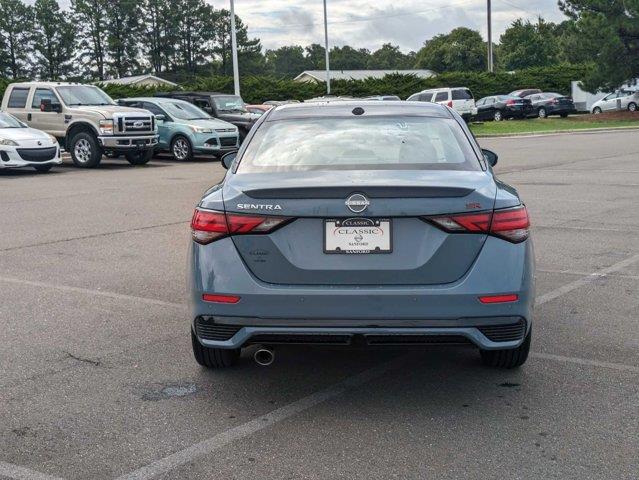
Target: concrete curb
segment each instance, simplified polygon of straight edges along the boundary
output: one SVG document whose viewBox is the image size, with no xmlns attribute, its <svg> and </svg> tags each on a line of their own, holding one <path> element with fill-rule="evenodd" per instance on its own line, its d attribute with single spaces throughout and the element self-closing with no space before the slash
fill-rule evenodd
<svg viewBox="0 0 639 480">
<path fill-rule="evenodd" d="M 478 138 L 499 138 L 522 137 L 529 137 L 552 136 L 567 134 L 592 133 L 600 133 L 633 130 L 639 130 L 639 125 L 637 126 L 607 127 L 597 128 L 577 129 L 561 130 L 557 130 L 538 132 L 523 132 L 515 133 L 493 134 L 480 134 L 474 135 Z"/>
</svg>

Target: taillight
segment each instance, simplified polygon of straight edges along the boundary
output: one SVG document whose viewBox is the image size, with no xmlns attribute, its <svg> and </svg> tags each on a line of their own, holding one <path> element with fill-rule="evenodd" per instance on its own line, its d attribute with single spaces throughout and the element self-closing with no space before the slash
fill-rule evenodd
<svg viewBox="0 0 639 480">
<path fill-rule="evenodd" d="M 292 219 L 289 217 L 282 217 L 255 215 L 251 215 L 227 213 L 217 211 L 196 209 L 192 218 L 191 227 L 193 240 L 198 243 L 203 244 L 208 244 L 223 237 L 231 235 L 269 233 Z"/>
<path fill-rule="evenodd" d="M 490 212 L 483 212 L 459 214 L 446 216 L 427 217 L 425 220 L 450 233 L 485 233 L 500 237 L 514 243 L 520 243 L 528 238 L 530 225 L 526 207 L 522 205 L 518 207 Z"/>
<path fill-rule="evenodd" d="M 453 101 L 451 100 L 449 100 L 447 104 L 448 107 L 453 108 Z"/>
<path fill-rule="evenodd" d="M 506 105 L 513 105 L 517 102 L 515 100 L 511 99 L 506 101 Z"/>
<path fill-rule="evenodd" d="M 521 206 L 513 209 L 499 210 L 494 211 L 490 229 L 490 233 L 515 243 L 519 243 L 527 239 L 529 235 L 529 228 L 530 224 L 526 206 Z"/>
</svg>

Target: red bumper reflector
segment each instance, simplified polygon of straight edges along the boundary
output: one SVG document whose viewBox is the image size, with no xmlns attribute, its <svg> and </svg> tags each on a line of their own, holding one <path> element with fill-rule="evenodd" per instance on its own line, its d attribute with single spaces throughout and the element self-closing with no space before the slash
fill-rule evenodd
<svg viewBox="0 0 639 480">
<path fill-rule="evenodd" d="M 514 302 L 518 300 L 518 294 L 507 294 L 505 295 L 482 296 L 478 298 L 480 302 L 485 304 L 502 303 Z"/>
<path fill-rule="evenodd" d="M 234 304 L 240 302 L 240 296 L 230 295 L 208 294 L 203 294 L 202 299 L 207 302 L 221 303 Z"/>
</svg>

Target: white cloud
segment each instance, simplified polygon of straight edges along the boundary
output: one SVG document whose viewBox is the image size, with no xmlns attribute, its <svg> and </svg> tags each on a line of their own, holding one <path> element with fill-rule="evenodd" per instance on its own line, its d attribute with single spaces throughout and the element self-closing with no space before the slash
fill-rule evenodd
<svg viewBox="0 0 639 480">
<path fill-rule="evenodd" d="M 349 45 L 359 48 L 377 49 L 384 43 L 388 42 L 398 45 L 405 50 L 418 50 L 425 40 L 439 33 L 446 33 L 459 25 L 479 30 L 486 37 L 486 0 L 400 0 L 385 2 L 370 0 L 327 0 L 329 23 L 329 40 L 331 45 Z M 276 48 L 283 45 L 298 44 L 305 46 L 311 43 L 324 43 L 323 30 L 323 11 L 322 0 L 235 0 L 235 11 L 249 27 L 249 31 L 252 36 L 261 38 L 265 48 Z M 557 22 L 564 20 L 564 15 L 559 11 L 556 0 L 493 0 L 493 41 L 498 41 L 499 37 L 512 21 L 521 17 L 533 20 L 538 16 Z M 229 8 L 229 0 L 204 0 L 218 8 Z M 59 0 L 61 7 L 67 7 L 71 0 Z M 27 0 L 30 4 L 35 0 Z"/>
</svg>

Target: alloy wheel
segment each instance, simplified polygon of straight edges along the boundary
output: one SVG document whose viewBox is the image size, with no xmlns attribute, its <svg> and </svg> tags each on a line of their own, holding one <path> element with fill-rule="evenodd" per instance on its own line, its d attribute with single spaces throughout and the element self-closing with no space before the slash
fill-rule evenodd
<svg viewBox="0 0 639 480">
<path fill-rule="evenodd" d="M 76 143 L 74 147 L 74 154 L 77 160 L 81 163 L 88 163 L 91 158 L 91 146 L 88 140 L 84 139 L 79 139 Z"/>
<path fill-rule="evenodd" d="M 173 147 L 173 154 L 176 159 L 181 160 L 185 160 L 188 156 L 189 150 L 189 146 L 185 140 L 180 138 L 175 141 Z"/>
</svg>

